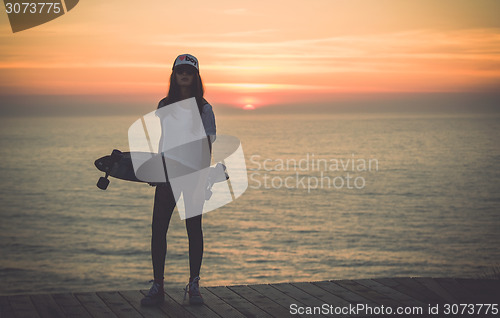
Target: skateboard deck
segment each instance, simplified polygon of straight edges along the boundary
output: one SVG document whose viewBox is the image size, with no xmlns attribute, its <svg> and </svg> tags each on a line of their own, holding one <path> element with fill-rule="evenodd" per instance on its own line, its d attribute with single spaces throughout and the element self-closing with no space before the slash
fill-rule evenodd
<svg viewBox="0 0 500 318">
<path fill-rule="evenodd" d="M 155 172 L 158 170 L 151 167 L 163 167 L 164 162 L 161 155 L 143 152 L 122 152 L 116 149 L 111 152 L 111 154 L 97 159 L 94 163 L 97 169 L 105 173 L 105 176 L 100 178 L 96 186 L 102 190 L 106 190 L 110 182 L 108 178 L 109 176 L 126 181 L 148 183 L 152 184 L 168 182 L 163 175 L 159 174 L 152 175 L 151 172 Z M 211 196 L 211 189 L 214 183 L 225 181 L 229 179 L 225 165 L 219 162 L 216 166 L 209 168 L 207 183 L 207 196 Z M 140 180 L 134 171 L 132 157 L 136 157 L 149 158 L 137 169 L 137 174 L 143 176 Z M 140 172 L 145 170 L 145 174 Z"/>
<path fill-rule="evenodd" d="M 126 152 L 122 153 L 121 151 L 114 149 L 112 154 L 100 158 L 95 161 L 95 165 L 97 169 L 101 171 L 106 173 L 106 177 L 109 176 L 128 181 L 139 182 L 144 182 L 137 178 L 134 172 L 131 158 L 131 154 Z"/>
</svg>

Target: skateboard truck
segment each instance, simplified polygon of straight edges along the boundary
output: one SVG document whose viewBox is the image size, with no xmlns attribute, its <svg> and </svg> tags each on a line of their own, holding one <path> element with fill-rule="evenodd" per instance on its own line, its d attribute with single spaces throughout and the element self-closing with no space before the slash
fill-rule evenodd
<svg viewBox="0 0 500 318">
<path fill-rule="evenodd" d="M 224 181 L 229 179 L 229 175 L 227 173 L 226 166 L 223 164 L 219 162 L 214 168 L 215 169 L 210 169 L 209 176 L 208 174 L 207 186 L 205 190 L 205 200 L 209 200 L 213 194 L 212 189 L 213 185 L 217 182 Z"/>
<path fill-rule="evenodd" d="M 97 183 L 97 187 L 102 190 L 106 190 L 110 182 L 108 178 L 109 176 L 110 171 L 114 163 L 118 162 L 121 158 L 123 154 L 122 153 L 122 152 L 116 149 L 114 149 L 111 154 L 111 157 L 108 165 L 107 165 L 102 169 L 106 172 L 104 177 L 100 177 Z"/>
</svg>

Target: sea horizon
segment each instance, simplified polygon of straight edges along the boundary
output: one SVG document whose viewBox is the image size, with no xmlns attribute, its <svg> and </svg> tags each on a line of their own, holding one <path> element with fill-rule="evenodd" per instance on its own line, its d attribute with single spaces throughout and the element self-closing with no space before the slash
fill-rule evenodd
<svg viewBox="0 0 500 318">
<path fill-rule="evenodd" d="M 247 165 L 248 187 L 244 194 L 232 202 L 203 216 L 205 249 L 201 275 L 203 286 L 406 276 L 461 277 L 477 278 L 490 273 L 500 265 L 499 233 L 500 212 L 500 150 L 496 141 L 500 127 L 498 113 L 425 113 L 259 114 L 258 110 L 235 114 L 216 114 L 218 134 L 236 136 L 241 142 Z M 95 183 L 102 174 L 93 165 L 94 160 L 116 149 L 128 150 L 127 129 L 139 116 L 30 116 L 1 116 L 0 211 L 3 220 L 0 226 L 0 276 L 3 281 L 0 294 L 129 289 L 146 289 L 152 276 L 149 242 L 154 187 L 112 179 L 107 191 L 98 190 Z M 174 211 L 169 232 L 165 277 L 167 286 L 184 286 L 189 276 L 187 253 L 187 238 L 184 224 Z M 358 169 L 358 163 L 377 160 L 377 168 Z M 315 169 L 313 160 L 330 163 Z M 328 168 L 334 161 L 340 165 L 337 170 Z M 347 180 L 359 182 L 348 187 Z"/>
</svg>

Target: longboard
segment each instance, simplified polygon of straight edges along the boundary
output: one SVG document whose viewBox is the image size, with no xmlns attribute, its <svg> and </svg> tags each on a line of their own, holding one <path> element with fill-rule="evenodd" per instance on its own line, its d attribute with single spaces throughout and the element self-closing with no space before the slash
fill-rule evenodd
<svg viewBox="0 0 500 318">
<path fill-rule="evenodd" d="M 158 154 L 135 152 L 122 152 L 116 149 L 109 155 L 96 159 L 94 163 L 97 169 L 105 173 L 105 177 L 100 177 L 97 186 L 99 189 L 106 190 L 110 182 L 108 178 L 109 176 L 126 181 L 148 183 L 152 184 L 159 183 L 157 184 L 168 182 L 168 180 L 162 180 L 163 182 L 154 179 L 155 176 L 151 176 L 151 179 L 147 180 L 137 178 L 132 162 L 132 156 L 150 158 L 139 169 L 143 168 L 146 171 L 154 171 L 154 169 L 147 169 L 152 166 L 157 167 L 163 165 L 162 156 Z M 229 179 L 225 165 L 219 162 L 214 167 L 210 167 L 208 175 L 206 193 L 206 199 L 209 199 L 212 193 L 211 190 L 212 186 L 216 183 L 225 181 Z"/>
</svg>

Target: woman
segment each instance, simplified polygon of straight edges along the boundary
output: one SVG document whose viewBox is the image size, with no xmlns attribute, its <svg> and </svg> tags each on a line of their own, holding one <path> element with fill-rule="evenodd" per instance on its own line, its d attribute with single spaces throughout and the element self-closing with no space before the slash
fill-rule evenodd
<svg viewBox="0 0 500 318">
<path fill-rule="evenodd" d="M 196 101 L 197 110 L 196 117 L 201 120 L 205 131 L 201 134 L 206 138 L 205 145 L 207 141 L 211 151 L 211 144 L 215 139 L 216 131 L 215 118 L 211 106 L 203 97 L 204 91 L 202 82 L 199 72 L 198 60 L 193 56 L 188 54 L 182 54 L 175 59 L 170 78 L 170 85 L 167 96 L 159 102 L 157 114 L 160 110 L 169 110 L 169 106 L 173 108 L 172 104 L 194 97 Z M 166 250 L 166 235 L 172 213 L 180 194 L 170 182 L 156 186 L 153 212 L 151 250 L 154 276 L 153 284 L 148 294 L 141 300 L 141 304 L 146 306 L 156 305 L 164 301 L 164 289 L 163 285 Z M 185 220 L 189 243 L 189 256 L 190 276 L 185 295 L 189 292 L 189 304 L 203 305 L 203 299 L 199 290 L 199 276 L 203 253 L 202 215 L 200 210 Z M 160 152 L 165 139 L 165 130 L 177 125 L 188 125 L 178 121 L 167 125 L 163 124 L 162 140 L 160 142 Z M 186 201 L 186 194 L 190 194 L 188 189 L 183 189 L 185 203 Z M 168 174 L 171 175 L 171 169 L 167 165 Z M 186 203 L 186 213 L 190 207 Z M 206 167 L 206 157 L 203 161 Z M 204 187 L 197 187 L 203 190 L 204 196 Z M 177 165 L 183 165 L 177 161 Z"/>
</svg>

